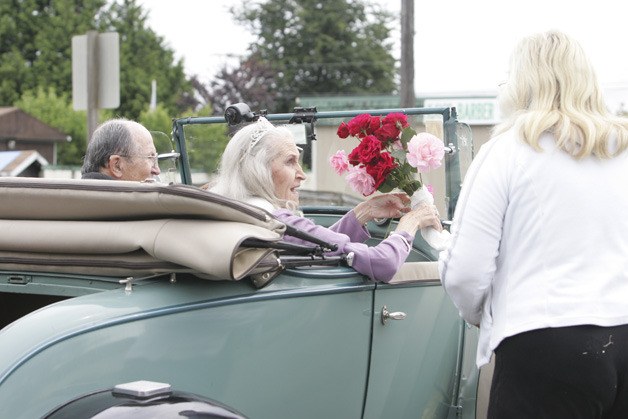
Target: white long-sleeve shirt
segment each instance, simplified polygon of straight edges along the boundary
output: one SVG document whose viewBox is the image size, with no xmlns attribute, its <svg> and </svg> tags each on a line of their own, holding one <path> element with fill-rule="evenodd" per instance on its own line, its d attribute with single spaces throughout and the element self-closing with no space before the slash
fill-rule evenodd
<svg viewBox="0 0 628 419">
<path fill-rule="evenodd" d="M 440 253 L 439 264 L 442 284 L 466 321 L 480 327 L 477 361 L 478 366 L 487 363 L 492 352 L 504 338 L 530 330 L 586 324 L 609 326 L 628 323 L 628 151 L 613 159 L 602 160 L 592 157 L 578 161 L 556 148 L 550 134 L 541 138 L 542 152 L 537 152 L 517 138 L 511 129 L 486 143 L 473 161 L 465 178 L 452 224 L 452 238 L 449 248 Z"/>
</svg>

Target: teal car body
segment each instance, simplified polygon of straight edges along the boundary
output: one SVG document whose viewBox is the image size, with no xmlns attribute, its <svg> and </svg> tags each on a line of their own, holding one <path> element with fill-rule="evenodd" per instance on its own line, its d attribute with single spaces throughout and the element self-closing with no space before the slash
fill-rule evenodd
<svg viewBox="0 0 628 419">
<path fill-rule="evenodd" d="M 47 261 L 45 247 L 21 261 L 21 251 L 6 243 L 0 250 L 0 402 L 2 417 L 38 419 L 72 399 L 122 383 L 144 380 L 167 383 L 178 390 L 218 400 L 252 418 L 475 418 L 478 372 L 474 367 L 476 332 L 462 321 L 434 274 L 436 254 L 418 234 L 409 262 L 432 271 L 431 275 L 414 276 L 411 272 L 392 284 L 373 283 L 343 263 L 313 257 L 313 262 L 282 266 L 265 284 L 255 286 L 245 274 L 240 278 L 205 278 L 175 260 L 169 260 L 144 266 L 137 261 L 126 275 L 126 262 L 115 262 L 105 270 L 89 271 L 106 263 L 94 256 L 93 262 L 72 262 L 82 269 L 65 272 L 56 254 Z M 35 188 L 83 189 L 82 181 L 23 183 L 0 182 L 0 191 Z M 322 225 L 332 225 L 347 208 L 304 208 L 306 215 Z M 146 220 L 131 211 L 109 219 L 95 216 L 88 222 L 107 223 L 105 229 L 118 231 L 125 222 L 142 223 Z M 176 128 L 174 134 L 183 183 L 190 183 L 184 134 Z M 382 239 L 396 221 L 369 225 L 373 243 Z M 188 253 L 186 235 L 167 241 L 183 253 Z M 20 225 L 20 214 L 3 214 L 5 226 Z M 189 185 L 170 185 L 196 199 Z M 110 193 L 134 193 L 133 186 L 117 192 L 114 186 Z M 27 222 L 49 222 L 32 215 Z M 232 225 L 237 229 L 243 223 L 240 219 Z M 71 242 L 61 234 L 56 240 Z M 155 196 L 163 190 L 156 186 Z"/>
</svg>

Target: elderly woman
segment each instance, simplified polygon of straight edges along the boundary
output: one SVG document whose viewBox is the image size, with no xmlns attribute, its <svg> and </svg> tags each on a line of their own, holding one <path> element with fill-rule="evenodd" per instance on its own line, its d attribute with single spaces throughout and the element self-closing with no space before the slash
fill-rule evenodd
<svg viewBox="0 0 628 419">
<path fill-rule="evenodd" d="M 435 207 L 424 205 L 412 211 L 408 209 L 409 197 L 404 194 L 385 194 L 377 196 L 359 204 L 330 228 L 320 227 L 297 213 L 299 198 L 298 189 L 306 177 L 299 163 L 300 150 L 296 145 L 292 134 L 286 127 L 275 127 L 263 117 L 256 122 L 248 125 L 238 131 L 229 142 L 223 153 L 217 178 L 209 188 L 213 192 L 258 206 L 270 212 L 283 222 L 328 242 L 338 244 L 337 254 L 353 252 L 352 268 L 376 281 L 390 281 L 399 268 L 405 261 L 411 249 L 411 244 L 418 229 L 430 226 L 439 230 L 443 229 Z M 366 223 L 376 218 L 395 217 L 401 216 L 396 230 L 376 246 L 368 246 L 364 243 L 370 236 L 365 227 Z M 303 244 L 298 238 L 286 237 L 288 241 Z"/>
</svg>

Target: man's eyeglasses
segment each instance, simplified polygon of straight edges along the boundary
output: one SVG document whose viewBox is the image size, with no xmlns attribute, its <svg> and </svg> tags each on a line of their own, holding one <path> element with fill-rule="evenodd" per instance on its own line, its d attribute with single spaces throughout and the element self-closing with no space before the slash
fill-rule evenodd
<svg viewBox="0 0 628 419">
<path fill-rule="evenodd" d="M 136 157 L 150 160 L 154 166 L 157 166 L 158 164 L 158 155 L 150 155 L 146 156 L 136 156 Z"/>
<path fill-rule="evenodd" d="M 124 155 L 120 155 L 121 157 L 130 158 L 134 158 L 149 159 L 151 162 L 153 166 L 158 166 L 158 155 L 138 156 L 139 155 L 132 156 Z"/>
</svg>

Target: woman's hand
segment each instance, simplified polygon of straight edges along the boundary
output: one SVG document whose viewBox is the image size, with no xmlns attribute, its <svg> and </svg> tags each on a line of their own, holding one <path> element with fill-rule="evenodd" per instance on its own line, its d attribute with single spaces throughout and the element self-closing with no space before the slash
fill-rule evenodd
<svg viewBox="0 0 628 419">
<path fill-rule="evenodd" d="M 411 210 L 408 206 L 410 202 L 410 199 L 406 193 L 389 193 L 387 194 L 381 194 L 359 204 L 354 208 L 354 212 L 358 220 L 361 224 L 365 224 L 370 221 L 377 218 L 393 218 L 400 217 Z"/>
<path fill-rule="evenodd" d="M 396 231 L 405 231 L 414 236 L 419 229 L 430 227 L 434 227 L 438 232 L 442 231 L 442 226 L 436 206 L 424 203 L 420 204 L 413 210 L 404 215 L 399 221 Z"/>
</svg>

